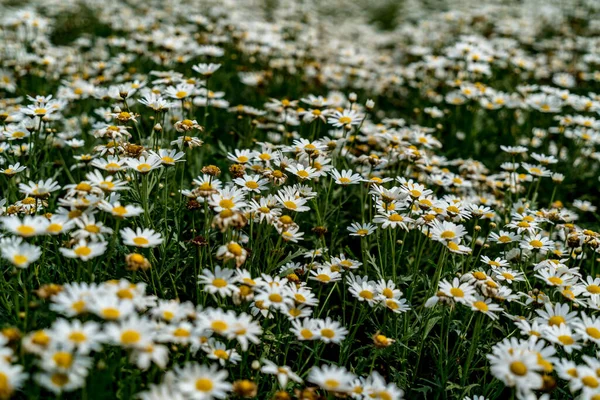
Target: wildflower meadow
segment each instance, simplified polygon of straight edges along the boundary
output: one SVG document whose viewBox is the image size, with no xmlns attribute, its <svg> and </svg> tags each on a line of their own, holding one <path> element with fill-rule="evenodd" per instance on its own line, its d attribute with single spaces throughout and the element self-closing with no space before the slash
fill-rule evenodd
<svg viewBox="0 0 600 400">
<path fill-rule="evenodd" d="M 537 400 L 564 399 L 600 400 L 600 217 L 598 213 L 600 150 L 600 5 L 597 0 L 354 0 L 7 0 L 0 6 L 0 399 L 282 400 L 379 399 Z"/>
</svg>

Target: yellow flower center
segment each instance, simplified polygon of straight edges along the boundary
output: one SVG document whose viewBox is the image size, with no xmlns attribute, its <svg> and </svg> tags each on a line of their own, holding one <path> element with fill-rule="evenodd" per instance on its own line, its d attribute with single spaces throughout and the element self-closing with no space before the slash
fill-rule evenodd
<svg viewBox="0 0 600 400">
<path fill-rule="evenodd" d="M 239 244 L 235 243 L 229 243 L 227 247 L 228 251 L 233 254 L 237 257 L 241 256 L 243 253 L 243 249 Z"/>
<path fill-rule="evenodd" d="M 535 248 L 541 248 L 543 247 L 543 243 L 539 240 L 532 240 L 531 242 L 530 240 L 530 245 Z"/>
<path fill-rule="evenodd" d="M 100 227 L 97 227 L 99 226 L 92 224 L 88 224 L 90 225 L 86 225 L 84 229 L 85 230 L 88 232 L 93 233 L 99 233 L 100 231 Z"/>
<path fill-rule="evenodd" d="M 591 337 L 595 339 L 600 339 L 600 331 L 598 328 L 594 327 L 589 327 L 587 328 L 586 329 L 586 333 Z"/>
<path fill-rule="evenodd" d="M 68 338 L 72 341 L 77 343 L 81 343 L 85 341 L 87 338 L 85 334 L 83 332 L 79 331 L 75 331 L 71 333 Z"/>
<path fill-rule="evenodd" d="M 136 245 L 141 246 L 149 244 L 148 238 L 147 240 L 145 237 L 135 237 L 133 240 L 133 241 Z"/>
<path fill-rule="evenodd" d="M 561 335 L 556 338 L 564 345 L 571 345 L 574 343 L 574 339 L 569 335 Z"/>
<path fill-rule="evenodd" d="M 337 388 L 340 386 L 340 382 L 334 379 L 327 379 L 326 381 L 325 379 L 324 385 L 328 388 L 336 389 Z"/>
<path fill-rule="evenodd" d="M 487 279 L 487 275 L 484 273 L 480 271 L 475 271 L 477 272 L 473 272 L 473 277 L 478 280 L 483 280 Z"/>
<path fill-rule="evenodd" d="M 300 335 L 305 339 L 310 339 L 313 337 L 313 333 L 309 329 L 305 328 L 300 331 Z"/>
<path fill-rule="evenodd" d="M 442 239 L 446 239 L 446 240 L 455 238 L 456 236 L 456 234 L 452 231 L 447 230 L 447 231 L 442 232 L 440 236 Z"/>
<path fill-rule="evenodd" d="M 84 311 L 86 305 L 84 300 L 79 300 L 72 303 L 71 308 L 78 314 Z"/>
<path fill-rule="evenodd" d="M 186 329 L 179 327 L 173 331 L 173 336 L 178 337 L 189 337 L 190 335 L 190 331 Z"/>
<path fill-rule="evenodd" d="M 321 330 L 321 335 L 329 339 L 331 339 L 335 337 L 335 333 L 332 329 L 326 328 L 325 328 Z"/>
<path fill-rule="evenodd" d="M 201 392 L 210 392 L 213 388 L 213 381 L 207 378 L 201 378 L 196 380 L 195 384 L 196 390 L 200 391 Z"/>
<path fill-rule="evenodd" d="M 28 257 L 18 254 L 14 256 L 13 257 L 13 263 L 18 266 L 20 266 L 24 264 L 28 261 Z"/>
<path fill-rule="evenodd" d="M 102 310 L 102 314 L 105 319 L 112 320 L 118 319 L 120 315 L 120 311 L 116 308 L 110 307 Z"/>
<path fill-rule="evenodd" d="M 55 353 L 52 358 L 55 363 L 59 368 L 63 368 L 65 369 L 70 368 L 73 362 L 73 357 L 70 353 L 61 351 Z"/>
<path fill-rule="evenodd" d="M 289 209 L 293 210 L 297 209 L 297 206 L 295 202 L 291 201 L 285 201 L 284 204 L 285 207 Z"/>
<path fill-rule="evenodd" d="M 599 382 L 597 378 L 593 376 L 589 375 L 591 376 L 586 376 L 581 379 L 582 383 L 586 386 L 593 388 L 595 388 L 599 386 Z"/>
<path fill-rule="evenodd" d="M 231 209 L 235 207 L 235 203 L 232 200 L 228 199 L 223 199 L 219 202 L 219 206 L 222 208 L 227 209 Z"/>
<path fill-rule="evenodd" d="M 84 257 L 89 256 L 92 252 L 92 251 L 89 247 L 85 246 L 80 246 L 76 248 L 75 247 L 74 252 L 75 254 L 80 257 Z"/>
<path fill-rule="evenodd" d="M 587 291 L 593 294 L 600 294 L 600 286 L 593 284 L 589 285 L 586 288 Z"/>
<path fill-rule="evenodd" d="M 246 181 L 245 186 L 253 190 L 258 188 L 259 186 L 259 184 L 257 182 L 253 181 Z"/>
<path fill-rule="evenodd" d="M 513 361 L 510 365 L 510 369 L 512 373 L 518 376 L 522 376 L 526 375 L 528 370 L 526 365 L 523 362 L 519 361 Z"/>
<path fill-rule="evenodd" d="M 211 328 L 213 331 L 220 332 L 227 330 L 228 326 L 226 322 L 220 320 L 216 320 L 211 323 Z"/>
<path fill-rule="evenodd" d="M 21 225 L 17 228 L 17 232 L 22 236 L 33 236 L 35 233 L 36 232 L 34 227 L 27 225 Z"/>
<path fill-rule="evenodd" d="M 229 355 L 225 350 L 221 349 L 218 349 L 213 352 L 213 353 L 216 357 L 222 359 L 226 360 L 229 359 Z"/>
<path fill-rule="evenodd" d="M 221 278 L 217 278 L 212 281 L 212 285 L 218 288 L 221 288 L 227 286 L 227 281 Z"/>
<path fill-rule="evenodd" d="M 35 332 L 32 337 L 32 343 L 33 343 L 40 346 L 44 346 L 44 347 L 48 345 L 50 341 L 50 337 L 43 331 L 40 330 Z"/>
<path fill-rule="evenodd" d="M 555 285 L 559 285 L 563 284 L 563 280 L 561 278 L 554 276 L 548 278 L 548 281 Z"/>
</svg>

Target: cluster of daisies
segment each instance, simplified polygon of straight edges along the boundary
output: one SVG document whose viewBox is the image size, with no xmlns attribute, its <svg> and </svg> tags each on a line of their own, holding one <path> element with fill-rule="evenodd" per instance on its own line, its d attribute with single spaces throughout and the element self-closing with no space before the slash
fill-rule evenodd
<svg viewBox="0 0 600 400">
<path fill-rule="evenodd" d="M 29 332 L 21 338 L 15 329 L 4 329 L 0 338 L 2 359 L 0 369 L 2 395 L 7 398 L 22 388 L 30 373 L 39 385 L 56 394 L 81 389 L 94 368 L 102 368 L 95 364 L 94 354 L 107 351 L 108 346 L 116 346 L 126 353 L 128 361 L 144 372 L 154 365 L 164 370 L 169 363 L 170 355 L 182 348 L 196 357 L 203 353 L 209 364 L 188 363 L 177 365 L 166 374 L 162 383 L 138 395 L 143 399 L 165 398 L 170 395 L 179 398 L 226 398 L 232 392 L 243 397 L 255 397 L 257 385 L 253 380 L 242 379 L 229 383 L 226 367 L 247 361 L 246 355 L 250 348 L 261 343 L 262 328 L 258 322 L 246 313 L 237 314 L 231 310 L 195 306 L 190 302 L 162 299 L 146 294 L 146 285 L 142 283 L 135 284 L 123 279 L 98 284 L 74 283 L 62 285 L 50 285 L 44 288 L 52 311 L 60 315 L 49 327 Z M 324 365 L 310 369 L 307 380 L 327 391 L 338 394 L 351 393 L 354 398 L 400 399 L 404 393 L 396 385 L 386 383 L 382 376 L 376 372 L 365 378 L 358 377 L 342 367 Z M 342 341 L 345 330 L 328 318 L 324 320 L 311 320 L 293 328 L 302 341 L 318 335 L 327 343 Z M 276 375 L 280 389 L 286 390 L 288 382 L 303 384 L 303 379 L 288 366 L 279 366 L 267 359 L 255 360 L 251 368 L 267 375 Z M 18 357 L 13 350 L 19 344 L 24 352 L 34 356 L 34 372 L 24 370 L 21 365 L 11 363 Z M 266 287 L 286 286 L 286 281 L 265 276 L 251 280 L 245 272 L 243 281 Z M 223 278 L 213 277 L 210 281 L 215 290 L 210 293 L 224 293 Z M 299 290 L 294 294 L 294 299 L 303 299 L 302 303 L 314 301 L 314 296 Z M 276 300 L 275 291 L 266 298 Z"/>
<path fill-rule="evenodd" d="M 391 400 L 432 396 L 482 400 L 514 396 L 525 400 L 557 398 L 600 399 L 600 282 L 597 265 L 600 261 L 596 184 L 600 170 L 599 6 L 590 0 L 577 7 L 534 0 L 512 3 L 448 0 L 434 6 L 406 0 L 388 32 L 366 22 L 380 5 L 349 1 L 301 2 L 282 0 L 258 8 L 254 2 L 174 0 L 168 3 L 78 0 L 35 0 L 6 9 L 0 18 L 0 346 L 0 397 L 95 396 L 96 386 L 117 397 L 137 396 L 143 400 L 253 398 L 320 400 L 326 397 Z M 103 380 L 107 374 L 120 377 L 117 383 Z"/>
</svg>

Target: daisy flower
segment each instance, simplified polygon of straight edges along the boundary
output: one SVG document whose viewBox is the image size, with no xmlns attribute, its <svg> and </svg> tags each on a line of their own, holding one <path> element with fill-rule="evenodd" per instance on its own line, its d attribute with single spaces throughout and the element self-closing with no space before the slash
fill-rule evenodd
<svg viewBox="0 0 600 400">
<path fill-rule="evenodd" d="M 35 198 L 41 198 L 48 197 L 51 193 L 56 191 L 60 189 L 59 183 L 51 179 L 41 180 L 36 183 L 30 180 L 28 184 L 20 183 L 19 186 L 19 191 L 24 194 Z"/>
<path fill-rule="evenodd" d="M 498 315 L 494 313 L 498 312 L 503 311 L 502 307 L 494 303 L 493 303 L 491 299 L 484 299 L 476 297 L 470 304 L 472 310 L 480 312 L 488 316 L 493 320 L 498 319 Z"/>
<path fill-rule="evenodd" d="M 7 168 L 4 168 L 0 169 L 0 173 L 1 173 L 8 177 L 12 177 L 19 173 L 23 171 L 28 167 L 22 165 L 18 162 L 14 164 L 10 164 Z"/>
<path fill-rule="evenodd" d="M 221 268 L 220 266 L 216 266 L 214 272 L 213 272 L 208 269 L 204 269 L 199 277 L 198 283 L 204 285 L 204 290 L 212 294 L 218 294 L 222 297 L 227 297 L 231 296 L 240 289 L 235 284 L 238 278 L 234 275 L 235 271 L 228 268 Z"/>
<path fill-rule="evenodd" d="M 219 247 L 217 251 L 216 256 L 218 259 L 222 259 L 226 261 L 231 259 L 235 260 L 236 267 L 241 266 L 245 261 L 248 254 L 247 250 L 237 243 L 237 242 L 232 241 Z"/>
<path fill-rule="evenodd" d="M 102 201 L 98 207 L 102 210 L 111 214 L 115 217 L 120 218 L 126 218 L 133 217 L 141 215 L 145 211 L 142 207 L 134 205 L 121 205 L 121 203 L 117 201 L 111 203 L 106 201 Z"/>
<path fill-rule="evenodd" d="M 468 305 L 474 302 L 476 293 L 475 288 L 470 283 L 466 282 L 461 283 L 459 278 L 454 278 L 451 284 L 446 280 L 442 280 L 439 284 L 439 290 L 446 296 L 451 298 L 457 302 Z"/>
<path fill-rule="evenodd" d="M 316 169 L 311 167 L 306 167 L 299 163 L 297 164 L 288 166 L 285 170 L 292 173 L 297 176 L 301 180 L 309 180 L 318 176 L 319 176 Z"/>
<path fill-rule="evenodd" d="M 247 203 L 244 201 L 246 192 L 243 189 L 230 186 L 225 188 L 218 193 L 212 194 L 209 201 L 209 204 L 216 212 L 220 212 L 224 210 L 239 210 L 242 208 L 247 206 Z"/>
<path fill-rule="evenodd" d="M 581 338 L 580 334 L 573 332 L 571 328 L 564 324 L 562 324 L 558 326 L 556 325 L 550 326 L 543 330 L 542 335 L 543 338 L 562 347 L 565 352 L 571 354 L 573 350 L 578 350 L 582 348 L 581 344 L 577 342 Z"/>
<path fill-rule="evenodd" d="M 185 153 L 174 149 L 170 150 L 164 149 L 159 149 L 158 152 L 153 152 L 155 151 L 150 152 L 151 156 L 155 156 L 155 157 L 159 158 L 163 166 L 175 166 L 176 163 L 181 162 L 185 162 Z"/>
<path fill-rule="evenodd" d="M 120 231 L 121 236 L 125 245 L 147 248 L 155 247 L 163 243 L 163 239 L 161 234 L 151 229 L 147 228 L 142 228 L 144 229 L 138 227 L 134 232 L 131 228 L 125 228 Z"/>
<path fill-rule="evenodd" d="M 262 328 L 257 322 L 253 320 L 251 316 L 245 313 L 242 313 L 233 320 L 231 328 L 227 336 L 228 340 L 237 340 L 243 352 L 248 350 L 249 343 L 257 344 L 261 343 L 259 337 L 262 333 Z"/>
<path fill-rule="evenodd" d="M 268 179 L 263 179 L 258 175 L 244 175 L 243 177 L 237 178 L 232 181 L 241 187 L 245 190 L 251 192 L 259 193 L 267 188 Z"/>
<path fill-rule="evenodd" d="M 336 110 L 328 117 L 327 122 L 333 126 L 332 127 L 349 129 L 353 126 L 359 125 L 364 118 L 365 117 L 354 110 L 350 110 L 346 109 L 341 112 Z"/>
<path fill-rule="evenodd" d="M 382 229 L 393 228 L 398 228 L 405 230 L 409 230 L 408 224 L 413 223 L 413 220 L 407 216 L 403 215 L 393 212 L 387 212 L 389 213 L 378 214 L 374 216 L 373 222 L 377 224 L 381 224 Z"/>
<path fill-rule="evenodd" d="M 311 280 L 315 280 L 327 284 L 341 280 L 341 274 L 336 271 L 332 271 L 326 268 L 318 268 L 320 269 L 310 271 L 311 276 L 308 278 Z"/>
<path fill-rule="evenodd" d="M 542 375 L 542 368 L 538 363 L 538 358 L 536 354 L 526 349 L 518 348 L 511 348 L 510 351 L 493 351 L 493 354 L 489 354 L 487 357 L 491 365 L 490 371 L 495 377 L 503 382 L 506 386 L 515 387 L 522 393 L 541 388 L 543 384 Z"/>
<path fill-rule="evenodd" d="M 308 381 L 315 384 L 321 388 L 327 391 L 339 393 L 345 393 L 351 391 L 353 381 L 355 377 L 352 373 L 348 372 L 345 367 L 322 365 L 321 367 L 313 366 L 310 371 L 306 381 Z"/>
<path fill-rule="evenodd" d="M 219 370 L 216 365 L 207 366 L 194 363 L 189 363 L 181 367 L 176 367 L 174 370 L 173 385 L 187 398 L 191 400 L 199 400 L 226 399 L 233 386 L 226 380 L 228 374 L 227 370 Z"/>
<path fill-rule="evenodd" d="M 262 373 L 272 375 L 276 375 L 279 385 L 284 390 L 289 380 L 299 383 L 303 382 L 301 378 L 295 373 L 292 370 L 289 366 L 279 366 L 271 361 L 269 360 L 262 360 L 263 366 L 262 364 L 261 371 Z"/>
<path fill-rule="evenodd" d="M 301 212 L 309 211 L 310 207 L 306 206 L 307 200 L 304 198 L 295 196 L 291 194 L 287 193 L 279 192 L 274 198 L 285 208 L 292 211 Z"/>
<path fill-rule="evenodd" d="M 346 229 L 350 232 L 350 236 L 357 236 L 364 237 L 370 235 L 375 232 L 376 228 L 373 224 L 369 223 L 358 223 L 354 222 Z"/>
<path fill-rule="evenodd" d="M 345 186 L 353 184 L 358 184 L 363 181 L 362 176 L 358 174 L 354 174 L 352 170 L 342 170 L 340 173 L 336 168 L 330 171 L 331 176 L 335 179 L 335 183 L 340 185 Z"/>
<path fill-rule="evenodd" d="M 24 243 L 19 240 L 11 243 L 2 243 L 1 251 L 2 257 L 18 268 L 26 268 L 39 259 L 42 253 L 40 247 L 28 243 Z"/>
<path fill-rule="evenodd" d="M 228 349 L 223 343 L 218 341 L 211 337 L 206 344 L 201 348 L 206 352 L 209 359 L 216 360 L 221 366 L 225 366 L 228 363 L 232 364 L 236 364 L 243 359 L 234 348 Z"/>
<path fill-rule="evenodd" d="M 438 241 L 444 243 L 451 242 L 459 242 L 461 238 L 467 234 L 467 232 L 464 226 L 455 224 L 451 222 L 434 220 L 430 227 L 430 232 L 432 240 Z"/>
<path fill-rule="evenodd" d="M 154 155 L 147 156 L 149 157 L 141 156 L 139 159 L 131 158 L 126 159 L 126 163 L 130 169 L 134 170 L 142 174 L 146 174 L 158 168 L 162 165 L 162 161 L 158 156 Z"/>
<path fill-rule="evenodd" d="M 23 366 L 16 364 L 12 364 L 8 362 L 0 362 L 0 393 L 7 399 L 12 397 L 15 392 L 21 389 L 28 377 L 27 373 L 23 371 Z"/>
<path fill-rule="evenodd" d="M 553 248 L 554 242 L 547 238 L 539 234 L 535 235 L 532 235 L 526 238 L 523 238 L 520 242 L 520 247 L 526 250 L 539 251 L 543 253 L 547 252 Z"/>
<path fill-rule="evenodd" d="M 83 261 L 87 261 L 91 259 L 101 255 L 105 253 L 107 246 L 107 242 L 87 242 L 83 239 L 82 239 L 70 248 L 58 248 L 62 255 L 68 258 L 78 258 Z"/>
<path fill-rule="evenodd" d="M 192 71 L 193 70 L 201 75 L 206 78 L 208 78 L 221 67 L 221 64 L 209 63 L 199 63 L 199 64 L 192 66 Z"/>
</svg>

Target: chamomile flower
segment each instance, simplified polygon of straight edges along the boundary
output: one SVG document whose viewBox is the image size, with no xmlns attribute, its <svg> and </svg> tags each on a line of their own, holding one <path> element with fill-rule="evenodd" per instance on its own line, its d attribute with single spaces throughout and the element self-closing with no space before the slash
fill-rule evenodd
<svg viewBox="0 0 600 400">
<path fill-rule="evenodd" d="M 491 299 L 485 299 L 475 297 L 470 303 L 471 308 L 473 311 L 477 311 L 482 313 L 488 316 L 493 320 L 495 320 L 499 318 L 496 312 L 503 311 L 502 307 L 494 303 L 493 303 Z"/>
<path fill-rule="evenodd" d="M 180 367 L 176 367 L 174 371 L 174 380 L 173 385 L 181 391 L 186 398 L 193 400 L 200 400 L 223 399 L 227 398 L 228 394 L 232 389 L 232 385 L 226 381 L 228 374 L 227 370 L 219 370 L 216 365 L 207 366 L 194 363 L 190 363 Z"/>
<path fill-rule="evenodd" d="M 37 246 L 19 241 L 14 241 L 11 243 L 3 243 L 1 250 L 2 257 L 18 268 L 26 268 L 40 258 L 42 253 L 41 249 Z"/>
<path fill-rule="evenodd" d="M 24 194 L 35 198 L 45 198 L 49 196 L 52 192 L 59 191 L 60 187 L 58 183 L 52 179 L 45 180 L 41 180 L 36 183 L 30 180 L 28 184 L 20 183 L 19 186 L 19 191 Z"/>
<path fill-rule="evenodd" d="M 315 168 L 305 166 L 301 164 L 294 164 L 296 165 L 291 165 L 286 168 L 286 172 L 287 171 L 297 176 L 301 180 L 310 180 L 320 175 Z"/>
<path fill-rule="evenodd" d="M 262 360 L 263 364 L 261 368 L 261 372 L 265 374 L 276 375 L 279 384 L 282 389 L 285 389 L 289 380 L 291 380 L 297 383 L 303 383 L 302 379 L 295 373 L 294 373 L 290 367 L 286 365 L 282 366 L 278 366 L 278 365 L 269 360 Z"/>
<path fill-rule="evenodd" d="M 267 189 L 267 185 L 268 179 L 263 179 L 258 175 L 244 175 L 243 177 L 237 178 L 232 181 L 245 190 L 249 192 L 253 192 L 258 193 Z"/>
<path fill-rule="evenodd" d="M 582 348 L 581 344 L 578 343 L 581 337 L 578 333 L 573 332 L 571 328 L 564 324 L 558 325 L 549 326 L 548 328 L 544 329 L 542 334 L 543 338 L 558 345 L 562 347 L 565 352 L 571 354 L 573 350 L 578 350 Z"/>
<path fill-rule="evenodd" d="M 339 393 L 346 393 L 351 391 L 352 387 L 352 383 L 355 377 L 352 373 L 348 372 L 344 367 L 331 366 L 327 365 L 323 365 L 320 367 L 316 366 L 312 367 L 307 378 L 308 381 L 317 385 L 321 388 L 327 391 Z"/>
<path fill-rule="evenodd" d="M 87 261 L 91 259 L 99 256 L 105 253 L 107 247 L 107 243 L 102 241 L 98 242 L 87 242 L 83 239 L 81 239 L 70 248 L 58 248 L 62 255 L 68 258 L 77 258 L 83 261 Z"/>
<path fill-rule="evenodd" d="M 358 223 L 354 222 L 346 229 L 350 232 L 350 236 L 355 236 L 364 237 L 370 235 L 375 232 L 376 228 L 373 224 L 369 223 Z"/>
<path fill-rule="evenodd" d="M 361 175 L 355 173 L 351 170 L 342 170 L 341 172 L 335 169 L 334 169 L 329 172 L 334 179 L 336 184 L 340 185 L 345 186 L 353 184 L 359 184 L 363 180 Z"/>
<path fill-rule="evenodd" d="M 126 162 L 129 168 L 143 175 L 148 173 L 158 168 L 162 165 L 162 161 L 158 156 L 154 155 L 147 156 L 149 157 L 142 156 L 138 159 L 132 158 L 127 158 Z"/>
<path fill-rule="evenodd" d="M 436 241 L 444 243 L 453 242 L 460 242 L 461 238 L 467 234 L 466 230 L 464 226 L 455 224 L 451 222 L 434 220 L 431 225 L 430 230 L 431 238 Z"/>
<path fill-rule="evenodd" d="M 222 297 L 230 297 L 240 289 L 234 284 L 237 282 L 237 278 L 234 274 L 234 270 L 227 268 L 221 268 L 220 266 L 216 266 L 213 273 L 210 269 L 204 269 L 199 277 L 198 283 L 204 285 L 204 290 L 212 294 L 218 294 Z"/>
<path fill-rule="evenodd" d="M 349 129 L 353 126 L 359 125 L 363 119 L 365 117 L 354 110 L 345 110 L 341 112 L 336 110 L 328 117 L 327 122 L 333 126 L 333 127 Z"/>
<path fill-rule="evenodd" d="M 475 299 L 476 292 L 474 286 L 467 282 L 460 282 L 459 278 L 454 278 L 451 284 L 446 280 L 442 280 L 439 284 L 439 290 L 446 296 L 452 299 L 457 302 L 468 305 L 472 303 Z"/>
<path fill-rule="evenodd" d="M 109 213 L 117 218 L 126 218 L 133 217 L 141 215 L 145 211 L 142 207 L 134 205 L 123 205 L 118 201 L 111 203 L 106 201 L 102 201 L 99 205 L 99 209 Z"/>
<path fill-rule="evenodd" d="M 522 393 L 541 388 L 543 383 L 541 372 L 543 368 L 537 363 L 538 358 L 536 354 L 524 348 L 510 348 L 510 351 L 502 350 L 494 348 L 493 354 L 489 354 L 487 357 L 491 365 L 491 372 L 495 377 L 503 382 L 506 386 L 515 387 Z M 505 344 L 508 339 L 503 342 L 503 348 Z"/>
<path fill-rule="evenodd" d="M 145 248 L 149 248 L 158 246 L 163 243 L 163 239 L 160 233 L 148 228 L 138 228 L 134 231 L 133 229 L 129 228 L 125 228 L 119 231 L 125 245 Z"/>
</svg>

